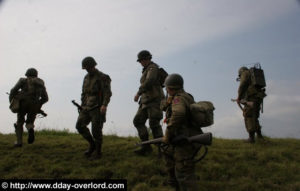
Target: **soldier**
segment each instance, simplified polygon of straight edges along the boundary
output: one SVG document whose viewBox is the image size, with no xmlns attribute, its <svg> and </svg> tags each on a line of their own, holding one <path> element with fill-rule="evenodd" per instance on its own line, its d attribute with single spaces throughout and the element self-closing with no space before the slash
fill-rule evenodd
<svg viewBox="0 0 300 191">
<path fill-rule="evenodd" d="M 159 69 L 158 65 L 151 61 L 152 57 L 151 53 L 147 50 L 143 50 L 138 53 L 137 60 L 143 67 L 142 75 L 140 81 L 140 86 L 138 91 L 134 98 L 134 102 L 139 102 L 139 108 L 134 118 L 133 122 L 138 132 L 139 138 L 143 141 L 148 141 L 149 137 L 146 125 L 145 124 L 148 118 L 149 120 L 149 125 L 152 132 L 154 138 L 158 138 L 163 136 L 162 128 L 160 124 L 160 120 L 161 120 L 163 116 L 162 112 L 160 108 L 161 102 L 164 97 L 164 94 L 159 79 Z M 144 155 L 153 151 L 150 145 L 146 145 L 141 147 L 142 148 L 134 152 L 139 155 Z M 159 151 L 160 154 L 160 148 Z"/>
<path fill-rule="evenodd" d="M 48 95 L 44 83 L 42 79 L 38 78 L 38 71 L 34 68 L 29 68 L 25 74 L 26 78 L 20 78 L 16 85 L 10 90 L 9 100 L 11 104 L 11 108 L 16 106 L 16 104 L 18 108 L 14 111 L 17 112 L 17 121 L 14 125 L 17 139 L 16 143 L 13 145 L 16 147 L 22 147 L 22 142 L 23 126 L 26 122 L 26 127 L 28 131 L 28 144 L 32 144 L 35 140 L 34 131 L 34 122 L 36 118 L 37 113 L 39 113 L 43 104 L 45 104 L 48 100 Z M 26 120 L 24 119 L 26 114 Z"/>
<path fill-rule="evenodd" d="M 238 92 L 237 103 L 240 104 L 241 100 L 244 99 L 250 102 L 253 102 L 253 106 L 248 106 L 246 103 L 243 109 L 243 113 L 245 124 L 246 129 L 249 134 L 249 138 L 245 142 L 254 143 L 255 141 L 255 134 L 256 132 L 258 139 L 263 139 L 263 137 L 261 131 L 261 127 L 258 119 L 260 115 L 260 111 L 262 102 L 263 102 L 263 98 L 266 96 L 264 88 L 260 88 L 256 86 L 252 83 L 250 70 L 246 67 L 241 67 L 239 70 L 239 76 L 238 80 L 240 80 L 240 84 L 238 90 Z"/>
<path fill-rule="evenodd" d="M 102 132 L 103 124 L 106 120 L 106 113 L 107 107 L 110 101 L 110 98 L 112 94 L 111 89 L 111 81 L 110 76 L 101 72 L 95 67 L 97 64 L 95 60 L 91 57 L 85 57 L 82 62 L 82 69 L 86 70 L 88 74 L 84 78 L 82 89 L 81 100 L 81 106 L 83 109 L 79 114 L 76 125 L 76 128 L 81 135 L 88 141 L 89 145 L 88 150 L 84 153 L 86 157 L 91 157 L 92 153 L 96 150 L 95 160 L 101 158 L 102 136 Z M 92 125 L 92 135 L 87 127 L 87 126 L 91 121 Z M 100 106 L 95 109 L 91 110 L 88 110 L 92 108 L 95 108 L 95 106 Z"/>
<path fill-rule="evenodd" d="M 166 117 L 165 121 L 167 124 L 165 135 L 163 139 L 165 143 L 170 144 L 170 145 L 164 152 L 164 158 L 165 158 L 168 175 L 168 181 L 167 183 L 174 187 L 178 190 L 185 191 L 187 190 L 192 191 L 198 191 L 197 180 L 195 173 L 195 165 L 194 158 L 198 151 L 200 147 L 199 145 L 187 142 L 175 143 L 171 141 L 176 137 L 182 135 L 188 137 L 196 135 L 203 133 L 201 129 L 193 126 L 190 119 L 189 121 L 190 112 L 189 108 L 190 104 L 195 103 L 193 96 L 185 92 L 183 88 L 183 78 L 178 74 L 171 74 L 166 78 L 165 83 L 166 88 L 169 95 L 165 104 L 164 109 L 166 112 Z"/>
</svg>

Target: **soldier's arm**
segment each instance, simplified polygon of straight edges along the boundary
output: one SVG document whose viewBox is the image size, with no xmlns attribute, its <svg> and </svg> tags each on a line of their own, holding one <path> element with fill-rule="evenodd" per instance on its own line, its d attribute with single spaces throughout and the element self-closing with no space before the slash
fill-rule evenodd
<svg viewBox="0 0 300 191">
<path fill-rule="evenodd" d="M 16 84 L 11 90 L 10 93 L 9 98 L 10 102 L 17 93 L 23 86 L 26 80 L 25 78 L 20 78 L 18 82 Z"/>
<path fill-rule="evenodd" d="M 49 99 L 48 94 L 46 90 L 46 88 L 47 87 L 43 86 L 41 97 L 41 101 L 40 99 L 41 103 L 41 105 L 46 104 L 44 103 L 48 102 Z"/>
<path fill-rule="evenodd" d="M 238 91 L 238 98 L 236 99 L 241 100 L 243 98 L 250 84 L 250 76 L 248 72 L 243 72 L 241 76 L 240 83 Z"/>
<path fill-rule="evenodd" d="M 86 77 L 87 78 L 85 75 L 82 86 L 81 100 L 81 106 L 84 105 L 85 101 L 85 96 L 84 85 L 86 81 Z"/>
<path fill-rule="evenodd" d="M 107 75 L 106 75 L 103 81 L 104 81 L 104 85 L 103 83 L 104 86 L 102 94 L 103 92 L 103 101 L 102 105 L 107 106 L 109 104 L 111 96 L 112 96 L 111 87 L 111 80 L 109 76 Z"/>
<path fill-rule="evenodd" d="M 148 66 L 151 67 L 148 70 L 147 75 L 145 80 L 141 85 L 139 89 L 138 94 L 140 95 L 144 92 L 151 89 L 154 84 L 155 84 L 158 74 L 158 68 L 152 66 Z"/>
<path fill-rule="evenodd" d="M 170 140 L 169 141 L 175 136 L 175 132 L 183 126 L 185 122 L 186 118 L 186 108 L 183 99 L 180 97 L 176 97 L 173 99 L 172 106 L 172 113 L 171 117 L 168 122 L 166 133 L 166 137 Z"/>
</svg>

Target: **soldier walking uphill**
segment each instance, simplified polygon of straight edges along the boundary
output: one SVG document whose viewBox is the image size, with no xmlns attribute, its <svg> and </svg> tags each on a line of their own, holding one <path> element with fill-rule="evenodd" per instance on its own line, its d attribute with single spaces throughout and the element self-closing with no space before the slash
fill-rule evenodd
<svg viewBox="0 0 300 191">
<path fill-rule="evenodd" d="M 89 145 L 88 150 L 84 153 L 86 157 L 91 157 L 92 153 L 96 150 L 95 160 L 101 158 L 102 136 L 102 132 L 103 124 L 106 120 L 106 115 L 107 105 L 109 104 L 111 95 L 112 95 L 110 84 L 111 80 L 109 76 L 101 72 L 97 69 L 95 67 L 97 64 L 95 60 L 91 57 L 85 57 L 82 62 L 82 69 L 85 69 L 88 73 L 84 78 L 82 89 L 81 100 L 81 105 L 82 109 L 79 114 L 76 125 L 76 128 L 81 135 L 88 141 Z M 92 125 L 92 135 L 87 127 L 87 126 L 91 121 Z M 98 105 L 100 107 L 94 107 Z M 92 110 L 91 108 L 96 108 Z"/>
<path fill-rule="evenodd" d="M 38 71 L 33 68 L 29 68 L 25 74 L 26 78 L 20 78 L 16 85 L 10 90 L 9 100 L 11 104 L 10 107 L 12 111 L 17 113 L 17 121 L 15 124 L 15 129 L 17 140 L 14 146 L 17 147 L 22 147 L 22 142 L 23 126 L 26 122 L 26 127 L 28 131 L 28 143 L 31 144 L 35 141 L 34 130 L 34 122 L 36 118 L 37 113 L 39 113 L 43 104 L 45 104 L 48 100 L 48 95 L 44 83 L 42 79 L 38 78 Z M 26 120 L 24 119 L 26 115 Z"/>
<path fill-rule="evenodd" d="M 248 101 L 253 102 L 253 106 L 251 107 L 246 104 L 243 109 L 243 114 L 246 128 L 248 133 L 249 133 L 249 137 L 246 141 L 246 142 L 253 143 L 255 142 L 255 134 L 256 132 L 258 138 L 263 139 L 263 137 L 261 131 L 261 127 L 258 119 L 260 115 L 260 111 L 263 100 L 263 99 L 266 95 L 265 93 L 265 89 L 255 83 L 254 74 L 252 73 L 255 68 L 251 68 L 252 72 L 246 67 L 241 67 L 239 70 L 239 78 L 236 80 L 240 80 L 240 84 L 238 90 L 238 92 L 237 103 L 240 104 L 241 100 L 244 99 Z M 264 77 L 263 75 L 262 81 L 263 79 L 263 84 L 265 84 Z"/>
<path fill-rule="evenodd" d="M 162 128 L 160 124 L 160 120 L 162 119 L 163 115 L 160 109 L 160 105 L 163 98 L 164 98 L 164 94 L 159 79 L 159 69 L 158 65 L 151 61 L 152 57 L 149 51 L 145 50 L 139 52 L 137 61 L 143 66 L 142 77 L 141 75 L 140 84 L 141 84 L 137 93 L 134 98 L 134 101 L 137 102 L 139 101 L 139 108 L 134 118 L 133 122 L 138 132 L 139 138 L 140 136 L 141 141 L 148 141 L 149 137 L 147 129 L 145 125 L 148 118 L 149 120 L 149 125 L 151 129 L 154 138 L 158 138 L 163 136 Z M 142 146 L 140 150 L 136 150 L 135 153 L 140 155 L 144 155 L 153 151 L 150 145 L 146 145 Z"/>
<path fill-rule="evenodd" d="M 169 95 L 166 102 L 164 109 L 166 112 L 166 120 L 167 126 L 164 138 L 163 137 L 164 142 L 170 145 L 164 152 L 167 170 L 169 178 L 167 183 L 176 188 L 177 190 L 186 191 L 198 191 L 197 180 L 195 173 L 195 163 L 194 158 L 198 151 L 199 151 L 200 145 L 186 141 L 180 142 L 178 143 L 174 142 L 174 138 L 182 136 L 189 137 L 203 133 L 201 129 L 197 127 L 194 127 L 191 123 L 190 105 L 195 103 L 193 96 L 185 92 L 183 88 L 183 78 L 178 74 L 171 74 L 166 78 L 165 83 L 166 88 Z"/>
</svg>

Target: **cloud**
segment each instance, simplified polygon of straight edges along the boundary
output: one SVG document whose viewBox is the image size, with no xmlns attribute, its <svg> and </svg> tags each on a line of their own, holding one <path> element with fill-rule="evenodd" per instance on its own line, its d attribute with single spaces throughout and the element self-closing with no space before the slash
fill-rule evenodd
<svg viewBox="0 0 300 191">
<path fill-rule="evenodd" d="M 126 133 L 128 128 L 132 128 L 132 119 L 138 106 L 132 102 L 132 97 L 137 90 L 141 68 L 135 61 L 137 52 L 142 49 L 150 49 L 155 59 L 170 56 L 194 45 L 217 40 L 219 38 L 232 35 L 241 31 L 257 27 L 281 17 L 294 9 L 294 1 L 271 0 L 249 1 L 223 0 L 217 2 L 201 0 L 193 0 L 185 1 L 177 0 L 161 1 L 131 0 L 127 1 L 119 0 L 112 1 L 106 0 L 79 0 L 67 1 L 59 0 L 44 1 L 33 0 L 29 1 L 7 1 L 1 5 L 0 18 L 0 92 L 8 91 L 25 72 L 28 67 L 36 67 L 39 71 L 40 76 L 45 80 L 51 101 L 44 106 L 50 116 L 42 121 L 49 126 L 57 126 L 58 120 L 61 126 L 74 130 L 74 125 L 76 118 L 76 111 L 70 103 L 71 99 L 79 99 L 82 80 L 85 72 L 81 70 L 81 60 L 87 55 L 95 57 L 99 68 L 111 76 L 113 93 L 112 101 L 109 106 L 108 121 L 107 126 L 120 128 L 115 131 Z M 238 113 L 233 117 L 220 114 L 221 119 L 216 118 L 216 129 L 221 128 L 223 124 L 229 124 L 219 131 L 220 136 L 228 133 L 234 135 L 235 129 L 241 128 Z M 14 132 L 5 127 L 10 126 L 14 118 L 7 109 L 8 105 L 6 95 L 0 94 L 1 106 L 5 106 L 1 111 L 1 132 Z M 268 107 L 266 101 L 266 112 Z M 135 131 L 130 130 L 129 134 Z"/>
</svg>

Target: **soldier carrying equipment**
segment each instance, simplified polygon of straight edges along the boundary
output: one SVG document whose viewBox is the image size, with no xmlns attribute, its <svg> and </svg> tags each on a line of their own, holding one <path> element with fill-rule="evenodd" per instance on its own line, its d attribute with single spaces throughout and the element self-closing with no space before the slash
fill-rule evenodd
<svg viewBox="0 0 300 191">
<path fill-rule="evenodd" d="M 48 95 L 44 83 L 42 79 L 38 78 L 38 71 L 34 68 L 29 68 L 25 74 L 26 78 L 20 78 L 16 85 L 11 89 L 9 96 L 10 108 L 13 113 L 17 113 L 17 121 L 14 126 L 15 126 L 15 130 L 17 138 L 15 145 L 15 147 L 22 147 L 22 142 L 23 126 L 26 122 L 26 127 L 28 131 L 28 143 L 31 144 L 35 141 L 34 130 L 34 122 L 38 113 L 44 116 L 44 117 L 48 115 L 41 109 L 42 105 L 48 101 Z M 26 120 L 24 119 L 26 115 Z"/>
<path fill-rule="evenodd" d="M 238 72 L 238 76 L 237 81 L 241 81 L 238 90 L 238 95 L 236 100 L 233 99 L 232 101 L 236 101 L 243 112 L 244 119 L 246 128 L 249 134 L 249 138 L 246 141 L 250 143 L 255 143 L 255 132 L 258 138 L 263 139 L 261 131 L 261 127 L 259 123 L 258 119 L 260 115 L 260 109 L 262 112 L 263 104 L 263 100 L 266 95 L 265 90 L 266 85 L 264 73 L 259 63 L 257 63 L 249 69 L 246 67 L 241 67 Z M 244 104 L 243 108 L 240 104 Z"/>
</svg>

